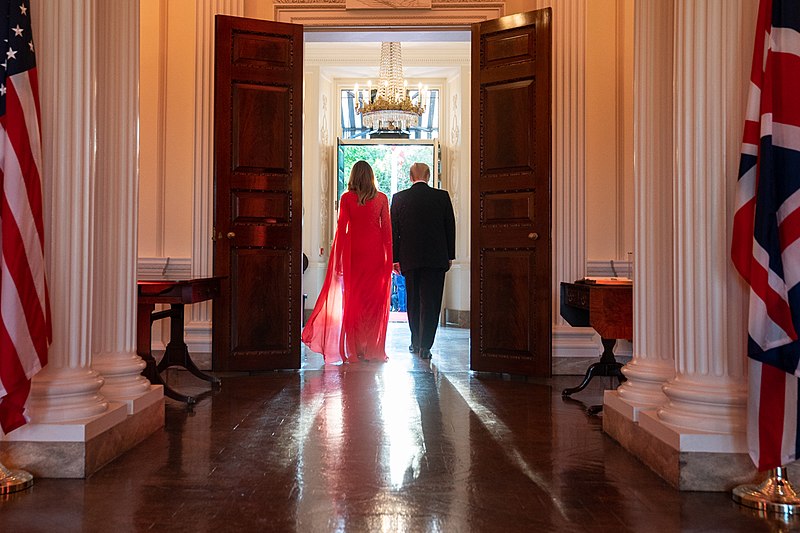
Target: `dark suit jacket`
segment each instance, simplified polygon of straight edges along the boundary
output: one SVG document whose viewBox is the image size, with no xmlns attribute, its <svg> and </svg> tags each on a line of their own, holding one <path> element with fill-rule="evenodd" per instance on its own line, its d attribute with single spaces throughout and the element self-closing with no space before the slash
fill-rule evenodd
<svg viewBox="0 0 800 533">
<path fill-rule="evenodd" d="M 404 272 L 419 268 L 441 268 L 447 270 L 449 266 L 449 261 L 455 259 L 455 219 L 452 205 L 448 192 L 430 187 L 424 182 L 417 182 L 407 189 L 396 193 L 392 198 L 391 215 L 393 238 L 393 251 L 394 261 L 400 263 L 400 269 Z"/>
</svg>

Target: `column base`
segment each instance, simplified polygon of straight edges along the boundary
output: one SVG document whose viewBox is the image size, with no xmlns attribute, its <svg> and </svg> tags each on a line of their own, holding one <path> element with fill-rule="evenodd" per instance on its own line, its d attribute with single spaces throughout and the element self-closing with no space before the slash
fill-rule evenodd
<svg viewBox="0 0 800 533">
<path fill-rule="evenodd" d="M 619 398 L 616 391 L 606 391 L 604 396 L 603 431 L 617 441 L 624 448 L 675 488 L 684 491 L 728 491 L 743 483 L 751 483 L 759 476 L 748 454 L 745 436 L 708 433 L 689 430 L 680 430 L 666 425 L 658 419 L 655 409 L 644 409 L 636 412 L 634 408 Z M 639 423 L 633 420 L 635 412 Z"/>
<path fill-rule="evenodd" d="M 0 439 L 0 462 L 11 468 L 24 468 L 36 477 L 47 478 L 86 478 L 145 439 L 164 425 L 164 404 L 162 386 L 153 386 L 150 392 L 141 398 L 150 398 L 151 404 L 145 407 L 140 404 L 140 411 L 128 416 L 126 404 L 111 403 L 107 412 L 89 419 L 75 422 L 40 424 L 28 424 Z"/>
<path fill-rule="evenodd" d="M 137 398 L 125 400 L 118 400 L 118 402 L 127 406 L 127 415 L 134 415 L 146 409 L 164 398 L 163 387 L 162 385 L 155 385 L 149 384 L 149 390 Z"/>
<path fill-rule="evenodd" d="M 606 405 L 627 419 L 635 423 L 639 423 L 639 413 L 654 409 L 651 405 L 644 406 L 636 404 L 623 397 L 618 389 L 604 391 L 604 411 Z"/>
</svg>

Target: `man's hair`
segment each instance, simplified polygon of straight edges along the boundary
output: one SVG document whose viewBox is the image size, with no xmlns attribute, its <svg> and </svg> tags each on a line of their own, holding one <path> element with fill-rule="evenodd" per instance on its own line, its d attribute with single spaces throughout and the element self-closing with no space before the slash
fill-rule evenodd
<svg viewBox="0 0 800 533">
<path fill-rule="evenodd" d="M 370 200 L 376 196 L 378 191 L 375 185 L 375 180 L 373 171 L 371 167 L 366 161 L 360 160 L 353 165 L 348 184 L 348 190 L 356 193 L 358 200 L 358 204 L 364 205 L 366 201 Z"/>
<path fill-rule="evenodd" d="M 416 178 L 416 180 L 423 180 L 427 182 L 430 178 L 430 169 L 428 165 L 424 163 L 420 162 L 413 163 L 410 168 L 410 174 L 412 178 Z"/>
</svg>

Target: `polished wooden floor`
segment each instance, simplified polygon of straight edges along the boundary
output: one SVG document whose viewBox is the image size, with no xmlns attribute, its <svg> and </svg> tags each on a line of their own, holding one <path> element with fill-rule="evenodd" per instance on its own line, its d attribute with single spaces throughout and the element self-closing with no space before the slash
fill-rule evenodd
<svg viewBox="0 0 800 533">
<path fill-rule="evenodd" d="M 560 389 L 577 383 L 579 377 L 527 380 L 467 372 L 467 330 L 444 329 L 436 341 L 433 361 L 422 361 L 407 353 L 408 337 L 403 325 L 392 325 L 390 361 L 384 364 L 367 363 L 323 368 L 318 355 L 305 354 L 303 370 L 251 375 L 223 376 L 222 390 L 205 396 L 193 410 L 167 399 L 166 427 L 86 480 L 39 479 L 32 489 L 0 502 L 0 532 L 142 531 L 429 532 L 559 531 L 630 532 L 771 531 L 770 525 L 733 504 L 728 493 L 678 493 L 601 432 L 601 418 L 585 414 L 586 406 L 600 402 L 605 381 L 597 380 L 574 400 L 561 399 Z M 205 384 L 181 371 L 169 372 L 174 387 L 193 393 L 204 390 Z"/>
</svg>

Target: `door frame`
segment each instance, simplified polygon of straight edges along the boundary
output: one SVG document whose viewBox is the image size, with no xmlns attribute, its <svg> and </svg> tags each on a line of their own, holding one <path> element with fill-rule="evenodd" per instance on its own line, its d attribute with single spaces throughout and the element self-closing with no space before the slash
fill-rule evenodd
<svg viewBox="0 0 800 533">
<path fill-rule="evenodd" d="M 303 23 L 305 32 L 341 30 L 343 26 L 352 31 L 386 31 L 422 29 L 459 30 L 464 30 L 468 28 L 467 24 L 492 18 L 496 18 L 504 14 L 504 5 L 498 6 L 499 2 L 471 2 L 469 6 L 478 6 L 469 8 L 450 9 L 447 16 L 448 20 L 438 25 L 426 25 L 417 20 L 402 19 L 395 18 L 395 14 L 403 10 L 384 10 L 393 16 L 382 18 L 372 16 L 373 12 L 360 11 L 371 16 L 355 17 L 347 14 L 342 10 L 334 9 L 335 13 L 328 11 L 325 19 L 305 20 L 312 18 L 315 8 L 298 4 L 293 5 L 283 4 L 275 6 L 275 21 Z M 584 340 L 582 335 L 580 342 L 581 350 L 586 351 L 586 345 L 588 337 Z M 461 22 L 454 24 L 452 22 L 454 15 L 461 15 Z M 558 335 L 559 327 L 554 324 L 554 335 Z M 204 233 L 195 226 L 195 234 Z M 575 332 L 570 329 L 570 338 L 575 337 Z M 490 15 L 481 9 L 494 10 Z M 572 340 L 569 345 L 576 345 L 576 341 Z M 204 211 L 209 213 L 209 208 L 202 209 Z M 556 345 L 554 351 L 559 351 Z"/>
<path fill-rule="evenodd" d="M 393 15 L 386 21 L 387 25 L 370 24 L 369 31 L 404 31 L 415 29 L 422 31 L 434 29 L 429 26 L 421 25 L 418 20 L 396 20 L 394 10 L 382 10 Z M 304 33 L 329 31 L 334 32 L 342 30 L 342 26 L 354 25 L 359 26 L 357 20 L 351 17 L 346 19 L 337 19 L 341 24 L 325 24 L 316 19 L 312 21 L 313 26 L 304 23 Z M 333 144 L 333 149 L 328 166 L 330 167 L 330 178 L 327 186 L 329 190 L 335 191 L 337 184 L 336 178 L 338 171 L 336 163 L 337 157 L 335 152 L 337 144 Z M 470 220 L 462 232 L 467 243 L 466 250 L 469 255 L 469 261 L 463 266 L 468 272 L 471 264 L 475 259 L 472 254 L 471 237 L 471 229 L 472 221 Z M 335 219 L 336 213 L 334 205 L 335 199 L 329 197 L 327 209 L 329 214 L 326 220 L 321 222 L 322 229 L 335 227 Z M 462 23 L 456 24 L 451 23 L 447 29 L 453 31 L 472 31 L 471 23 L 484 21 L 488 18 L 494 19 L 500 16 L 488 17 L 477 16 L 470 20 L 468 26 Z M 306 22 L 302 16 L 294 16 L 298 13 L 310 12 L 301 7 L 286 9 L 286 11 L 295 14 L 282 20 L 297 22 Z M 470 161 L 472 152 L 470 143 L 462 141 L 462 150 Z M 471 216 L 471 210 L 468 202 L 465 202 L 461 219 L 469 220 Z M 464 189 L 461 194 L 469 195 L 471 179 L 467 178 L 463 184 Z M 466 116 L 460 126 L 463 131 L 470 131 L 471 126 Z M 337 123 L 334 129 L 338 131 L 341 127 L 338 123 L 338 106 L 332 116 L 336 118 Z M 440 137 L 447 134 L 446 128 L 441 128 Z M 338 99 L 333 99 L 334 105 L 339 106 Z M 469 104 L 462 101 L 463 106 L 469 109 Z M 470 308 L 470 314 L 474 315 L 475 309 Z M 467 319 L 468 329 L 473 329 Z M 467 172 L 471 172 L 471 161 L 468 168 Z M 443 310 L 442 321 L 446 318 Z M 338 89 L 338 84 L 334 83 L 334 87 Z M 446 154 L 442 154 L 442 158 L 446 158 Z M 470 58 L 470 66 L 473 59 Z M 550 298 L 554 297 L 551 293 Z"/>
</svg>

